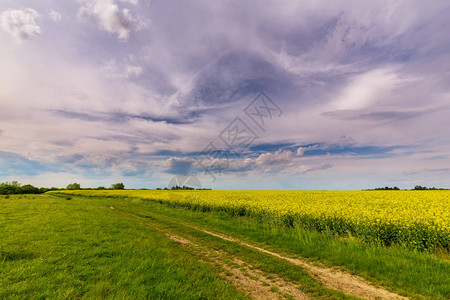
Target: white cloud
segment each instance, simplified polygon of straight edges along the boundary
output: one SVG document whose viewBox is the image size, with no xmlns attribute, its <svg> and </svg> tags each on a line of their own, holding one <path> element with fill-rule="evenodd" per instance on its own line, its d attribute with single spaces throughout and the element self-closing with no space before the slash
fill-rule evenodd
<svg viewBox="0 0 450 300">
<path fill-rule="evenodd" d="M 121 2 L 130 4 L 134 5 L 138 5 L 139 4 L 139 0 L 121 0 Z"/>
<path fill-rule="evenodd" d="M 41 32 L 40 26 L 36 24 L 35 20 L 39 15 L 37 11 L 30 8 L 26 8 L 21 10 L 7 10 L 3 12 L 0 16 L 0 27 L 11 36 L 19 43 L 25 40 L 38 36 Z"/>
<path fill-rule="evenodd" d="M 300 174 L 303 174 L 316 171 L 325 170 L 329 169 L 333 167 L 333 164 L 327 163 L 322 163 L 319 165 L 301 165 L 295 168 L 295 171 Z"/>
<path fill-rule="evenodd" d="M 116 3 L 112 0 L 92 0 L 85 3 L 87 4 L 79 9 L 77 16 L 80 21 L 96 23 L 101 29 L 111 33 L 117 34 L 118 38 L 122 40 L 127 40 L 131 31 L 134 27 L 135 19 L 131 14 L 129 9 L 120 9 Z"/>
<path fill-rule="evenodd" d="M 49 18 L 55 22 L 59 22 L 62 18 L 61 14 L 58 12 L 54 10 L 51 10 L 48 15 L 49 15 Z"/>
<path fill-rule="evenodd" d="M 141 67 L 128 65 L 125 67 L 124 74 L 126 78 L 130 78 L 137 77 L 142 74 L 143 70 L 143 68 Z"/>
<path fill-rule="evenodd" d="M 307 149 L 306 147 L 300 147 L 297 149 L 296 156 L 302 156 Z"/>
<path fill-rule="evenodd" d="M 310 150 L 314 150 L 322 148 L 320 146 L 316 144 L 316 145 L 305 147 L 299 147 L 296 152 L 296 156 L 302 156 L 306 151 Z M 324 147 L 323 145 L 322 147 Z"/>
<path fill-rule="evenodd" d="M 276 165 L 290 163 L 292 160 L 293 156 L 293 152 L 287 150 L 285 151 L 277 151 L 273 153 L 266 153 L 262 154 L 256 159 L 256 163 L 260 165 Z"/>
<path fill-rule="evenodd" d="M 370 70 L 370 71 L 357 76 L 352 80 L 349 83 L 344 89 L 335 103 L 333 103 L 336 109 L 361 109 L 374 104 L 387 96 L 400 84 L 405 81 L 396 74 L 392 68 L 382 68 L 380 69 Z"/>
<path fill-rule="evenodd" d="M 232 159 L 226 158 L 219 158 L 215 159 L 198 161 L 193 164 L 200 173 L 207 171 L 217 175 L 222 173 L 247 172 L 254 170 L 262 170 L 265 172 L 276 172 L 281 169 L 285 169 L 295 165 L 293 160 L 294 156 L 293 152 L 287 150 L 283 151 L 278 150 L 272 153 L 268 152 L 260 155 L 256 158 L 236 158 Z M 177 159 L 181 161 L 181 158 Z"/>
<path fill-rule="evenodd" d="M 143 67 L 132 65 L 125 63 L 119 63 L 115 61 L 117 60 L 111 60 L 105 63 L 105 71 L 107 72 L 107 76 L 112 78 L 116 77 L 117 78 L 132 78 L 139 77 L 142 73 L 144 71 Z"/>
</svg>

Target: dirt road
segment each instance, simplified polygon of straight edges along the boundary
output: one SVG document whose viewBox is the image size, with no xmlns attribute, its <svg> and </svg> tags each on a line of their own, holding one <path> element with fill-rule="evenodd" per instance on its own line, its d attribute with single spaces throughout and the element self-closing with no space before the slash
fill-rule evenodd
<svg viewBox="0 0 450 300">
<path fill-rule="evenodd" d="M 188 233 L 179 231 L 175 233 L 157 220 L 174 223 L 180 226 L 201 232 L 208 235 L 252 249 L 264 254 L 281 259 L 289 263 L 300 267 L 307 271 L 310 275 L 323 285 L 331 289 L 353 296 L 364 299 L 408 299 L 385 289 L 374 285 L 362 278 L 340 270 L 309 263 L 306 259 L 296 256 L 295 257 L 264 248 L 236 238 L 192 225 L 174 218 L 148 212 L 145 214 L 152 214 L 150 220 L 137 217 L 134 213 L 143 214 L 139 211 L 131 212 L 128 207 L 126 211 L 113 206 L 107 206 L 110 210 L 123 216 L 134 220 L 162 233 L 168 238 L 178 243 L 190 251 L 202 261 L 218 266 L 222 271 L 220 275 L 246 294 L 255 299 L 277 299 L 281 298 L 294 299 L 309 299 L 307 295 L 301 291 L 302 282 L 290 282 L 275 274 L 265 272 L 256 268 L 238 257 L 234 257 L 225 252 L 215 250 L 206 243 L 196 242 L 194 237 Z"/>
</svg>

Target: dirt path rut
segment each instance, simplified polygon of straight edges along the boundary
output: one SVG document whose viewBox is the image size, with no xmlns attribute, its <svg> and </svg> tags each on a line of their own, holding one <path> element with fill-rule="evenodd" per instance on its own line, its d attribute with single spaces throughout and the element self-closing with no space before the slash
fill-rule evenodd
<svg viewBox="0 0 450 300">
<path fill-rule="evenodd" d="M 312 276 L 316 278 L 326 286 L 332 289 L 338 290 L 344 293 L 366 299 L 409 299 L 399 295 L 388 291 L 380 287 L 376 287 L 361 277 L 357 276 L 338 270 L 330 268 L 316 266 L 299 259 L 287 257 L 275 252 L 270 251 L 233 238 L 220 234 L 215 233 L 193 226 L 184 224 L 185 225 L 203 232 L 220 238 L 226 240 L 240 244 L 256 250 L 260 252 L 268 254 L 287 261 L 291 263 L 299 266 L 307 270 Z"/>
<path fill-rule="evenodd" d="M 301 267 L 325 286 L 343 293 L 365 299 L 409 299 L 389 291 L 381 287 L 377 287 L 361 277 L 339 270 L 311 264 L 300 258 L 292 258 L 276 252 L 265 249 L 226 235 L 213 232 L 166 216 L 159 215 L 157 216 L 170 221 L 202 232 L 209 235 L 231 242 L 239 244 L 286 261 L 290 263 Z M 212 256 L 210 251 L 206 251 L 186 238 L 164 232 L 167 237 L 184 245 L 196 252 L 206 256 L 216 264 L 220 264 L 227 273 L 234 276 L 227 276 L 229 280 L 239 288 L 250 294 L 254 299 L 279 299 L 270 297 L 285 295 L 297 299 L 307 299 L 307 296 L 299 291 L 295 284 L 286 282 L 277 276 L 275 282 L 280 283 L 273 286 L 280 292 L 275 294 L 271 291 L 271 287 L 267 288 L 264 273 L 258 270 L 242 272 L 245 263 L 234 258 L 234 263 L 240 266 L 239 268 L 232 268 L 229 264 L 225 263 L 226 259 L 223 254 L 213 250 L 215 252 Z M 126 215 L 150 227 L 148 223 L 138 219 L 126 213 L 119 211 L 112 206 L 108 207 L 120 214 Z M 163 231 L 159 228 L 152 226 L 155 230 Z M 250 266 L 248 270 L 254 269 Z M 271 273 L 270 277 L 275 277 Z"/>
<path fill-rule="evenodd" d="M 195 243 L 188 239 L 177 234 L 170 233 L 153 224 L 136 218 L 129 214 L 122 211 L 118 210 L 113 206 L 109 206 L 108 208 L 121 215 L 139 222 L 157 231 L 162 233 L 169 239 L 181 244 L 187 248 L 203 262 L 219 266 L 222 271 L 221 277 L 230 282 L 245 294 L 254 299 L 274 300 L 277 299 L 298 299 L 300 300 L 309 299 L 308 296 L 300 291 L 298 283 L 288 282 L 275 274 L 269 274 L 255 268 L 251 265 L 236 258 L 230 259 L 226 253 L 210 249 Z"/>
<path fill-rule="evenodd" d="M 227 254 L 218 251 L 207 249 L 198 245 L 187 239 L 173 234 L 165 234 L 168 238 L 179 243 L 188 248 L 199 257 L 203 262 L 219 265 L 222 270 L 221 276 L 234 285 L 240 290 L 254 299 L 266 299 L 264 300 L 285 298 L 290 299 L 308 299 L 308 297 L 298 289 L 298 284 L 287 282 L 275 274 L 268 274 L 257 269 L 251 265 L 235 258 L 229 261 Z"/>
</svg>

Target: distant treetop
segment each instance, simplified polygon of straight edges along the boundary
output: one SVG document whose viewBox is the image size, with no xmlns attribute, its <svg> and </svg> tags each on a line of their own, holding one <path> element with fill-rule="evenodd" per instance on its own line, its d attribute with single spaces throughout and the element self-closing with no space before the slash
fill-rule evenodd
<svg viewBox="0 0 450 300">
<path fill-rule="evenodd" d="M 116 190 L 121 190 L 125 189 L 125 185 L 122 183 L 116 183 L 111 185 L 111 189 Z"/>
<path fill-rule="evenodd" d="M 71 183 L 73 184 L 69 184 L 66 188 L 68 190 L 80 190 L 81 188 L 80 184 L 78 183 Z"/>
</svg>

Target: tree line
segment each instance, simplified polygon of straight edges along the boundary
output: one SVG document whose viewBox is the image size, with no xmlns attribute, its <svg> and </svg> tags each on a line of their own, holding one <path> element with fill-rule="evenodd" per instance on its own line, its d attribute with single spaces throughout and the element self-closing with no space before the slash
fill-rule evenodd
<svg viewBox="0 0 450 300">
<path fill-rule="evenodd" d="M 444 188 L 429 187 L 418 185 L 417 185 L 412 189 L 409 190 L 448 190 Z M 387 187 L 381 187 L 373 189 L 369 189 L 372 190 L 399 190 L 401 189 L 396 186 L 392 187 L 385 186 Z M 409 189 L 404 189 L 407 190 Z"/>
<path fill-rule="evenodd" d="M 209 188 L 196 188 L 184 185 L 182 186 L 176 185 L 168 188 L 167 187 L 161 188 L 156 188 L 156 190 L 213 190 Z"/>
<path fill-rule="evenodd" d="M 98 188 L 81 188 L 81 185 L 78 183 L 73 183 L 69 184 L 66 188 L 55 188 L 57 187 L 47 188 L 42 187 L 40 188 L 36 187 L 30 184 L 23 185 L 16 181 L 8 182 L 0 183 L 0 195 L 23 194 L 41 194 L 49 191 L 60 190 L 72 190 L 89 189 L 93 189 L 104 190 L 109 188 L 103 186 L 99 186 Z M 118 190 L 125 189 L 125 185 L 122 183 L 116 183 L 111 185 L 109 189 Z"/>
</svg>

